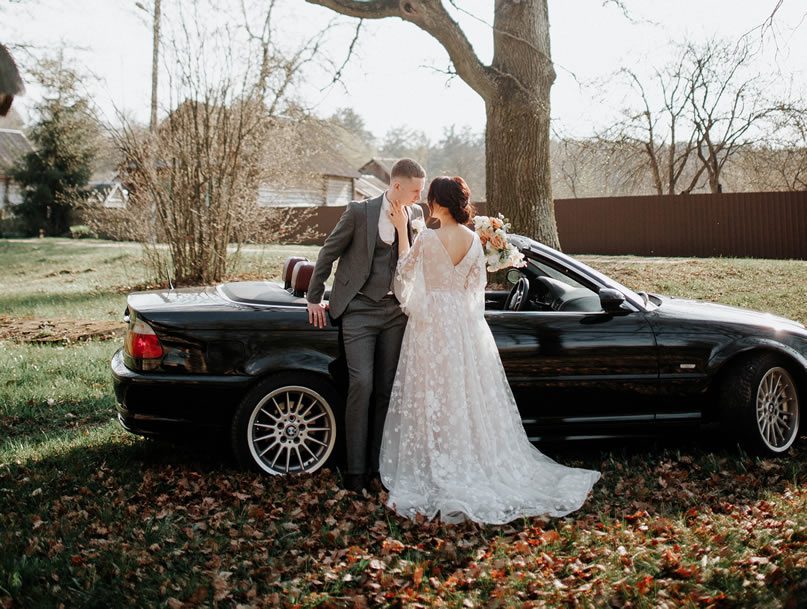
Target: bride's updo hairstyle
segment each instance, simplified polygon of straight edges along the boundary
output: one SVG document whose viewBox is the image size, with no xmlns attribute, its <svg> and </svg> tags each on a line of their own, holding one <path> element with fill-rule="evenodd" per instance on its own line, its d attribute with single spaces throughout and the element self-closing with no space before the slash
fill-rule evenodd
<svg viewBox="0 0 807 609">
<path fill-rule="evenodd" d="M 474 214 L 474 209 L 470 202 L 470 190 L 464 180 L 458 176 L 452 177 L 442 176 L 434 179 L 430 184 L 426 200 L 430 204 L 437 204 L 448 209 L 451 215 L 461 225 L 466 225 Z"/>
</svg>

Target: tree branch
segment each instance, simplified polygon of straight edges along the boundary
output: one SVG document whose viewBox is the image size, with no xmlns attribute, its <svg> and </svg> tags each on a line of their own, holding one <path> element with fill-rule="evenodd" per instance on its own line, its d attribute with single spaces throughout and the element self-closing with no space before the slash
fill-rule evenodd
<svg viewBox="0 0 807 609">
<path fill-rule="evenodd" d="M 417 26 L 432 36 L 445 48 L 459 76 L 484 99 L 489 100 L 494 96 L 496 90 L 494 78 L 490 68 L 480 62 L 472 46 L 459 25 L 451 16 L 439 0 L 306 0 L 307 2 L 325 7 L 344 15 L 365 19 L 377 19 L 396 16 Z"/>
<path fill-rule="evenodd" d="M 396 16 L 401 16 L 400 4 L 398 0 L 306 0 L 307 2 L 325 7 L 344 15 L 364 19 L 377 19 Z"/>
<path fill-rule="evenodd" d="M 364 20 L 360 18 L 357 23 L 354 35 L 351 41 L 345 58 L 341 65 L 337 69 L 331 82 L 327 87 L 323 87 L 322 91 L 332 85 L 340 81 L 344 70 L 353 54 L 355 46 L 358 40 L 362 24 Z"/>
</svg>

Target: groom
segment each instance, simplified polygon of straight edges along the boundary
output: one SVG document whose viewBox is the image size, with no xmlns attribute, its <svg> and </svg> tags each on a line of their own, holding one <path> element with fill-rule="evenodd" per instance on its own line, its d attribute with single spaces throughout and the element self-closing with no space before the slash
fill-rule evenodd
<svg viewBox="0 0 807 609">
<path fill-rule="evenodd" d="M 398 258 L 398 236 L 390 218 L 391 211 L 398 208 L 409 209 L 407 226 L 410 245 L 413 239 L 412 220 L 423 215 L 420 207 L 413 204 L 420 200 L 425 183 L 425 171 L 412 159 L 401 159 L 392 166 L 389 189 L 380 196 L 365 201 L 351 202 L 326 240 L 318 256 L 307 294 L 309 322 L 316 327 L 326 327 L 325 311 L 329 309 L 332 319 L 340 318 L 349 380 L 345 417 L 347 468 L 344 478 L 345 488 L 358 492 L 367 487 L 370 476 L 377 480 L 382 434 L 407 319 L 392 291 L 392 286 Z M 339 260 L 328 305 L 321 303 L 326 282 L 337 259 Z M 368 429 L 371 407 L 373 411 L 373 423 L 368 456 Z"/>
</svg>

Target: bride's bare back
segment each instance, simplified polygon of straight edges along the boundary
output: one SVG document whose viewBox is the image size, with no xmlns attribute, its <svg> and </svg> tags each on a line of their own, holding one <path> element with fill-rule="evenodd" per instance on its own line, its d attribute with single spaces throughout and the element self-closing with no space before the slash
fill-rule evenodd
<svg viewBox="0 0 807 609">
<path fill-rule="evenodd" d="M 442 227 L 434 231 L 446 251 L 449 255 L 454 266 L 458 265 L 465 257 L 468 253 L 473 243 L 474 233 L 467 227 L 456 224 L 453 226 Z"/>
</svg>

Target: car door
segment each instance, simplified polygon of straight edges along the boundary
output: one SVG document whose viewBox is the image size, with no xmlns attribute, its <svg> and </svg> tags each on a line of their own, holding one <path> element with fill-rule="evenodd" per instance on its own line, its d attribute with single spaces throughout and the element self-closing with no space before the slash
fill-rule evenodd
<svg viewBox="0 0 807 609">
<path fill-rule="evenodd" d="M 486 311 L 486 317 L 495 339 L 528 434 L 535 439 L 545 435 L 607 435 L 638 431 L 653 424 L 658 381 L 658 357 L 654 334 L 644 312 L 633 307 L 617 314 L 604 312 L 598 305 L 589 304 L 590 311 L 537 310 L 516 312 L 508 311 Z M 591 286 L 593 297 L 588 303 L 600 302 Z M 579 288 L 582 284 L 566 277 Z"/>
</svg>

